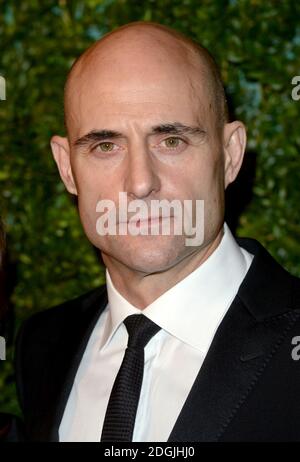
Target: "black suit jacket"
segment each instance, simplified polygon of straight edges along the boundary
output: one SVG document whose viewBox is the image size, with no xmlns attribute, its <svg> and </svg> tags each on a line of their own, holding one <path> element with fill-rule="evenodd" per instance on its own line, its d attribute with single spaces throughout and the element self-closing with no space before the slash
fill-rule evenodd
<svg viewBox="0 0 300 462">
<path fill-rule="evenodd" d="M 202 366 L 169 437 L 169 442 L 253 441 L 300 441 L 300 361 L 292 359 L 293 337 L 300 335 L 300 280 L 285 271 L 258 242 L 252 239 L 240 238 L 237 243 L 255 255 L 252 264 L 235 298 L 218 329 Z M 36 314 L 24 323 L 18 335 L 16 354 L 16 373 L 18 394 L 24 415 L 27 438 L 33 441 L 58 441 L 58 430 L 72 385 L 91 332 L 107 303 L 107 287 L 103 286 L 72 301 Z M 182 380 L 185 370 L 178 370 L 178 379 Z"/>
</svg>

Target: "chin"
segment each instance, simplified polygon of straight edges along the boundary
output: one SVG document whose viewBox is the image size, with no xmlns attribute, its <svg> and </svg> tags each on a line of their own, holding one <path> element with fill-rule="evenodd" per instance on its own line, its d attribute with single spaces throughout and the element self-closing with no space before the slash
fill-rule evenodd
<svg viewBox="0 0 300 462">
<path fill-rule="evenodd" d="M 114 257 L 114 258 L 133 270 L 148 273 L 160 272 L 166 270 L 176 264 L 180 255 L 184 250 L 182 247 L 182 242 L 176 242 L 177 240 L 172 239 L 167 240 L 155 237 L 157 239 L 137 240 L 136 239 L 132 242 L 128 242 L 118 245 L 118 249 L 114 244 L 112 251 L 107 253 Z"/>
</svg>

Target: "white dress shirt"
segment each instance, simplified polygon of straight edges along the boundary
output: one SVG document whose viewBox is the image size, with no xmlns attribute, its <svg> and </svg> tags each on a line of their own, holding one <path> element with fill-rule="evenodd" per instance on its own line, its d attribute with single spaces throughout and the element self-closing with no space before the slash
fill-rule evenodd
<svg viewBox="0 0 300 462">
<path fill-rule="evenodd" d="M 225 222 L 223 236 L 219 245 L 203 264 L 145 308 L 142 313 L 162 328 L 149 342 L 145 348 L 145 361 L 143 381 L 132 441 L 163 442 L 167 441 L 201 367 L 219 325 L 231 304 L 252 262 L 253 255 L 238 246 Z M 113 384 L 123 359 L 129 335 L 123 322 L 127 315 L 141 313 L 139 309 L 130 304 L 114 287 L 107 269 L 106 276 L 108 296 L 108 304 L 96 324 L 83 355 L 64 413 L 59 430 L 59 441 L 99 442 L 107 406 Z"/>
</svg>

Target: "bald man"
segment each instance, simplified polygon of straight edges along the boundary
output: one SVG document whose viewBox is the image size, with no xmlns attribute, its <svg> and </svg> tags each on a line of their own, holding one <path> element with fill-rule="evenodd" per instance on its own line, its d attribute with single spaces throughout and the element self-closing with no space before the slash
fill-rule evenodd
<svg viewBox="0 0 300 462">
<path fill-rule="evenodd" d="M 68 76 L 65 89 L 65 116 L 67 137 L 52 136 L 51 145 L 61 178 L 69 192 L 77 196 L 80 217 L 87 237 L 99 250 L 106 269 L 106 285 L 76 299 L 35 315 L 24 323 L 18 337 L 16 361 L 18 390 L 28 438 L 33 441 L 143 441 L 159 442 L 226 441 L 271 441 L 300 439 L 300 399 L 300 368 L 293 350 L 300 327 L 300 281 L 282 269 L 257 241 L 245 238 L 236 240 L 224 220 L 224 191 L 237 176 L 243 160 L 246 142 L 245 126 L 239 121 L 229 121 L 225 95 L 218 70 L 207 50 L 173 30 L 158 24 L 141 22 L 126 25 L 106 35 L 78 58 Z M 151 205 L 163 200 L 169 205 L 176 202 L 176 207 L 163 207 L 154 213 Z M 106 233 L 100 219 L 111 206 Z M 191 231 L 199 231 L 198 240 L 190 242 Z M 140 204 L 142 214 L 133 214 L 133 207 Z M 163 233 L 165 222 L 172 225 Z M 188 203 L 190 208 L 179 208 Z"/>
</svg>

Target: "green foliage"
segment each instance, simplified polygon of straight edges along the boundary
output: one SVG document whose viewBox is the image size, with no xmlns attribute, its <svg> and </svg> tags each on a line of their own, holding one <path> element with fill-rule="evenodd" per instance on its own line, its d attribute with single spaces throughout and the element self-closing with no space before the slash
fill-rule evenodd
<svg viewBox="0 0 300 462">
<path fill-rule="evenodd" d="M 282 264 L 293 273 L 299 275 L 300 237 L 299 207 L 300 199 L 299 115 L 300 101 L 292 101 L 292 77 L 300 74 L 300 4 L 294 1 L 224 0 L 164 0 L 152 1 L 98 0 L 53 0 L 20 2 L 7 0 L 1 2 L 0 21 L 0 74 L 7 79 L 7 101 L 0 101 L 0 190 L 1 210 L 7 231 L 10 260 L 17 265 L 17 277 L 11 298 L 16 314 L 16 327 L 31 314 L 73 297 L 104 282 L 104 273 L 96 253 L 83 234 L 76 209 L 61 182 L 49 149 L 49 138 L 54 133 L 63 133 L 62 93 L 65 76 L 74 59 L 95 40 L 111 29 L 135 20 L 149 20 L 168 25 L 199 41 L 211 51 L 220 65 L 228 93 L 232 98 L 236 116 L 248 126 L 249 148 L 248 156 L 256 156 L 256 174 L 253 186 L 253 198 L 239 219 L 238 234 L 258 238 Z M 7 353 L 9 359 L 1 364 L 0 393 L 0 409 L 18 412 L 12 376 L 12 346 Z"/>
</svg>

